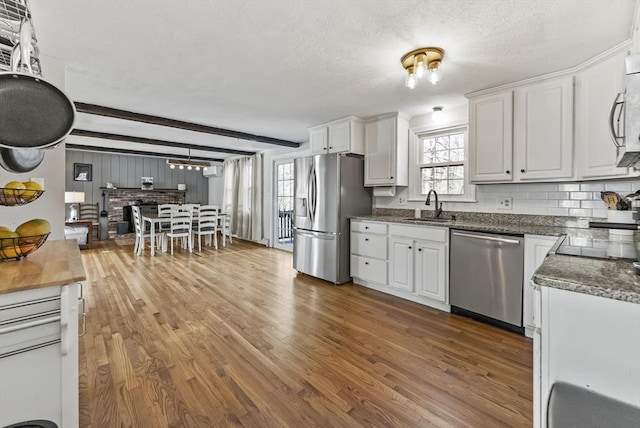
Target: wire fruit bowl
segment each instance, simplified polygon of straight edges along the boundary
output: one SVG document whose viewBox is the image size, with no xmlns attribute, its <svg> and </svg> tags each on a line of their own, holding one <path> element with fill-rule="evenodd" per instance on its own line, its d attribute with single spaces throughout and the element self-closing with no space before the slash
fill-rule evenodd
<svg viewBox="0 0 640 428">
<path fill-rule="evenodd" d="M 0 188 L 0 205 L 7 206 L 11 206 L 24 205 L 29 203 L 39 198 L 44 192 L 44 190 L 18 189 L 8 188 Z"/>
<path fill-rule="evenodd" d="M 50 233 L 46 233 L 46 234 L 22 237 L 4 238 L 0 238 L 0 260 L 19 260 L 34 252 L 44 244 Z"/>
</svg>

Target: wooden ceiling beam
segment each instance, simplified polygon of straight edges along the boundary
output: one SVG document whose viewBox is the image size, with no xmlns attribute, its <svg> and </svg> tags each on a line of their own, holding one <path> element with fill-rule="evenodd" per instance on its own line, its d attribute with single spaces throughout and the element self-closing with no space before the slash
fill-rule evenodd
<svg viewBox="0 0 640 428">
<path fill-rule="evenodd" d="M 230 154 L 239 155 L 250 156 L 256 153 L 255 151 L 250 151 L 224 148 L 198 145 L 185 143 L 139 137 L 86 130 L 74 128 L 70 135 L 93 138 L 106 139 L 106 140 L 121 141 L 176 148 L 196 150 L 207 151 Z"/>
<path fill-rule="evenodd" d="M 248 133 L 199 124 L 184 121 L 128 111 L 114 108 L 79 102 L 74 102 L 77 112 L 108 117 L 174 128 L 217 135 L 262 143 L 295 148 L 299 147 L 301 143 Z"/>
<path fill-rule="evenodd" d="M 132 155 L 175 159 L 186 160 L 191 160 L 215 162 L 224 162 L 224 159 L 196 156 L 192 156 L 189 158 L 188 156 L 172 154 L 164 154 L 160 153 L 126 149 L 101 147 L 102 146 L 92 146 L 66 143 L 66 149 L 73 150 L 77 150 L 106 153 Z"/>
</svg>

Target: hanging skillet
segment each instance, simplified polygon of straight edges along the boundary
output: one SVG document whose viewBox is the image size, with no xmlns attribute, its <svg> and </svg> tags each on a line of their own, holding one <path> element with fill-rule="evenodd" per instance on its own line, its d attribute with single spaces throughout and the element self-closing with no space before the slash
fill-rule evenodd
<svg viewBox="0 0 640 428">
<path fill-rule="evenodd" d="M 29 20 L 23 19 L 20 26 L 20 36 L 19 41 L 13 49 L 11 57 L 11 71 L 0 73 L 0 147 L 11 149 L 36 149 L 50 147 L 60 142 L 71 132 L 75 117 L 75 107 L 69 98 L 61 91 L 53 85 L 34 74 L 31 65 L 32 33 L 32 26 Z M 26 72 L 21 71 L 26 68 Z"/>
</svg>

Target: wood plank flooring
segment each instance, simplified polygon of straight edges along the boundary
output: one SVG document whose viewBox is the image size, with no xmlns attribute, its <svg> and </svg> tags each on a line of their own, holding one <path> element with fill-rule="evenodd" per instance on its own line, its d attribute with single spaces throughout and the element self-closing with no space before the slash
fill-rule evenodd
<svg viewBox="0 0 640 428">
<path fill-rule="evenodd" d="M 80 426 L 87 428 L 133 427 L 139 428 L 180 427 L 528 427 L 532 425 L 532 342 L 524 337 L 354 285 L 335 286 L 294 272 L 290 253 L 235 240 L 233 244 L 215 251 L 209 247 L 193 254 L 178 249 L 175 255 L 144 256 L 134 257 L 132 243 L 103 242 L 81 253 L 88 278 L 83 285 L 88 309 L 87 334 L 80 338 Z"/>
</svg>

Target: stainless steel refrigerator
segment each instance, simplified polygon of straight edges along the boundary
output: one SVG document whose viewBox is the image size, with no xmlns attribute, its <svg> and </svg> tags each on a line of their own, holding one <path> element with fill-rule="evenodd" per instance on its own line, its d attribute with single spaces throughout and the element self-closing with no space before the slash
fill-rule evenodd
<svg viewBox="0 0 640 428">
<path fill-rule="evenodd" d="M 350 279 L 349 217 L 354 216 L 371 214 L 372 200 L 370 189 L 364 187 L 364 162 L 362 157 L 337 154 L 329 154 L 295 159 L 295 199 L 294 270 L 338 284 L 347 283 Z"/>
</svg>

